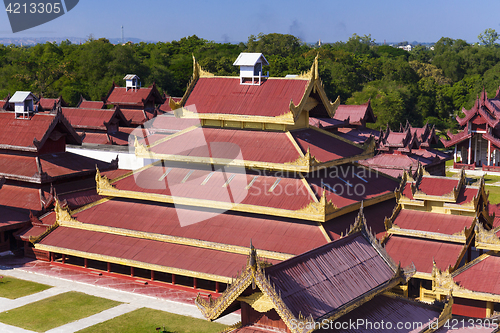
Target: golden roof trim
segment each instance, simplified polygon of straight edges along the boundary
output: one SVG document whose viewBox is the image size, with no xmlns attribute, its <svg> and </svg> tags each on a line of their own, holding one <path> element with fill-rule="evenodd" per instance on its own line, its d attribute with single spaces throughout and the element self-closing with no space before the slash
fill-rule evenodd
<svg viewBox="0 0 500 333">
<path fill-rule="evenodd" d="M 39 242 L 54 230 L 60 225 L 58 224 L 57 220 L 51 226 L 47 227 L 45 231 L 41 234 L 37 236 L 34 236 L 30 235 L 29 238 L 29 242 L 33 244 L 37 243 Z"/>
<path fill-rule="evenodd" d="M 59 225 L 71 228 L 98 232 L 122 236 L 144 239 L 180 245 L 190 246 L 219 251 L 244 255 L 248 254 L 248 248 L 242 246 L 219 243 L 197 239 L 146 232 L 120 228 L 86 223 L 73 219 L 73 221 L 59 221 Z M 296 255 L 265 250 L 260 251 L 262 258 L 284 261 L 293 257 Z"/>
<path fill-rule="evenodd" d="M 329 209 L 322 209 L 323 206 L 313 201 L 303 208 L 298 210 L 289 210 L 271 207 L 267 207 L 248 204 L 235 203 L 209 200 L 205 199 L 198 199 L 166 195 L 151 193 L 138 192 L 115 189 L 108 189 L 98 188 L 98 195 L 135 199 L 167 203 L 172 203 L 189 206 L 210 208 L 251 213 L 294 218 L 312 221 L 325 221 L 325 215 L 322 215 L 321 212 L 334 212 L 330 201 L 329 205 L 325 205 Z"/>
<path fill-rule="evenodd" d="M 171 97 L 169 100 L 169 105 L 171 110 L 175 110 L 185 105 L 186 100 L 192 91 L 196 83 L 200 77 L 210 77 L 214 76 L 214 75 L 202 69 L 193 54 L 193 73 L 189 83 L 185 92 L 182 98 L 179 102 L 175 102 Z"/>
</svg>

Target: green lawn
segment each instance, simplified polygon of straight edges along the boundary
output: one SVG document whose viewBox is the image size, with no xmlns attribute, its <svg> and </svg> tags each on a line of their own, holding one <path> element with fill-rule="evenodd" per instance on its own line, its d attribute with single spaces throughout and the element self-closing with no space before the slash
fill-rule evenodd
<svg viewBox="0 0 500 333">
<path fill-rule="evenodd" d="M 33 294 L 51 288 L 51 286 L 41 284 L 29 281 L 22 280 L 6 276 L 0 279 L 0 297 L 14 299 L 25 296 Z"/>
<path fill-rule="evenodd" d="M 190 317 L 173 314 L 167 312 L 145 308 L 141 308 L 99 324 L 93 326 L 77 332 L 80 333 L 106 333 L 110 332 L 131 333 L 156 333 L 156 328 L 161 327 L 160 333 L 164 326 L 167 332 L 206 333 L 212 333 L 220 332 L 228 326 L 220 324 Z"/>
<path fill-rule="evenodd" d="M 498 186 L 485 186 L 486 193 L 487 192 L 489 192 L 489 200 L 490 204 L 499 204 L 500 202 L 500 187 Z"/>
<path fill-rule="evenodd" d="M 121 304 L 122 303 L 77 292 L 68 292 L 28 304 L 24 306 L 0 313 L 0 322 L 14 326 L 38 332 L 44 332 L 48 330 L 92 315 Z"/>
</svg>

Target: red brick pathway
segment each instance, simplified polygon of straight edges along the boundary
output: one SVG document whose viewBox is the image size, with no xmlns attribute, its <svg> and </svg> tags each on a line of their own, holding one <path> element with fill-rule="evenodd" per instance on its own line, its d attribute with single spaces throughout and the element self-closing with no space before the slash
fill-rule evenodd
<svg viewBox="0 0 500 333">
<path fill-rule="evenodd" d="M 76 267 L 65 266 L 37 260 L 31 260 L 23 258 L 0 258 L 0 271 L 3 268 L 16 268 L 25 271 L 84 283 L 148 296 L 185 303 L 193 305 L 198 292 L 206 292 L 185 287 L 160 283 L 148 284 L 143 283 L 149 280 L 137 278 L 123 277 L 115 275 L 111 276 L 105 273 L 101 275 L 95 270 Z M 214 298 L 219 295 L 213 293 Z"/>
</svg>

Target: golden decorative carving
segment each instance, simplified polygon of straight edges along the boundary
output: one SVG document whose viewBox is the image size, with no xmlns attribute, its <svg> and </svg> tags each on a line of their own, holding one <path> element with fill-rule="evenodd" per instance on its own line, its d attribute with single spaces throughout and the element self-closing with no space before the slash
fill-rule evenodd
<svg viewBox="0 0 500 333">
<path fill-rule="evenodd" d="M 317 160 L 313 155 L 312 157 L 309 146 L 305 155 L 300 157 L 294 161 L 290 162 L 285 162 L 285 165 L 293 165 L 309 167 L 315 166 L 321 164 L 321 162 Z"/>
<path fill-rule="evenodd" d="M 475 226 L 475 247 L 482 249 L 500 250 L 500 238 L 496 234 L 497 231 L 493 230 L 486 230 L 481 222 L 477 222 Z"/>
<path fill-rule="evenodd" d="M 96 165 L 96 177 L 95 175 L 97 193 L 100 194 L 101 194 L 102 190 L 116 190 L 112 184 L 111 186 L 109 179 L 105 176 L 101 176 L 99 169 L 98 169 Z"/>
<path fill-rule="evenodd" d="M 283 301 L 280 294 L 271 283 L 268 277 L 266 277 L 263 266 L 257 256 L 255 249 L 252 247 L 245 267 L 242 272 L 224 292 L 215 300 L 209 297 L 208 301 L 202 298 L 200 295 L 196 298 L 195 303 L 207 319 L 213 320 L 219 317 L 227 308 L 231 304 L 238 299 L 242 292 L 252 285 L 252 289 L 259 288 L 261 292 L 265 297 L 265 306 L 261 308 L 263 310 L 268 307 L 274 308 L 291 332 L 300 332 L 297 327 L 314 327 L 314 321 L 311 315 L 305 317 L 300 314 L 297 319 Z"/>
<path fill-rule="evenodd" d="M 330 214 L 334 213 L 338 208 L 337 206 L 333 204 L 331 200 L 326 200 L 326 191 L 323 187 L 322 195 L 319 201 L 311 201 L 308 205 L 301 209 L 296 211 L 297 213 L 307 215 L 319 215 L 325 217 Z"/>
<path fill-rule="evenodd" d="M 151 154 L 146 146 L 143 145 L 138 142 L 137 137 L 135 137 L 134 143 L 135 155 L 139 157 L 144 157 L 146 158 L 150 156 Z"/>
<path fill-rule="evenodd" d="M 60 205 L 59 199 L 58 201 L 56 197 L 54 210 L 56 214 L 56 221 L 59 225 L 63 225 L 66 223 L 79 223 L 77 220 L 72 217 L 70 212 L 68 208 L 62 208 Z"/>
<path fill-rule="evenodd" d="M 450 268 L 443 272 L 438 268 L 434 261 L 432 272 L 432 289 L 435 293 L 437 291 L 439 292 L 444 290 L 447 294 L 454 291 L 464 290 L 464 288 L 460 287 L 454 280 L 450 272 Z"/>
<path fill-rule="evenodd" d="M 261 292 L 256 292 L 249 296 L 241 296 L 237 298 L 238 301 L 242 301 L 250 305 L 255 310 L 262 313 L 269 311 L 274 308 L 274 305 L 270 298 L 266 295 Z"/>
</svg>

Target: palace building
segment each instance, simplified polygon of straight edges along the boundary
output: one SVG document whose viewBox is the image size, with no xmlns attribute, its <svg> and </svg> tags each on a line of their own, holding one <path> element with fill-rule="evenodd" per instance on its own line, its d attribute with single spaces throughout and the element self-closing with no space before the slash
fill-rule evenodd
<svg viewBox="0 0 500 333">
<path fill-rule="evenodd" d="M 358 144 L 316 127 L 309 127 L 309 117 L 333 117 L 338 104 L 328 101 L 318 74 L 317 58 L 308 72 L 294 78 L 246 77 L 217 77 L 205 72 L 194 60 L 193 77 L 184 96 L 178 101 L 171 99 L 170 105 L 176 117 L 169 113 L 145 124 L 143 129 L 135 131 L 135 156 L 156 162 L 134 171 L 120 170 L 96 174 L 96 190 L 102 199 L 76 209 L 68 209 L 57 204 L 50 231 L 32 238 L 36 251 L 44 253 L 55 264 L 70 264 L 147 279 L 149 283 L 162 282 L 221 292 L 246 263 L 251 243 L 259 250 L 259 255 L 273 265 L 328 243 L 339 237 L 337 231 L 346 227 L 344 218 L 337 227 L 335 221 L 358 211 L 362 204 L 367 211 L 381 203 L 387 215 L 392 211 L 396 181 L 360 165 L 356 162 L 374 155 L 374 141 Z M 255 61 L 262 61 L 263 56 L 257 56 Z"/>
<path fill-rule="evenodd" d="M 478 97 L 472 109 L 468 110 L 463 109 L 462 111 L 466 116 L 462 118 L 458 117 L 456 119 L 463 130 L 456 134 L 448 133 L 449 140 L 443 141 L 444 147 L 454 148 L 454 168 L 459 168 L 474 169 L 480 167 L 486 171 L 499 171 L 498 166 L 500 162 L 500 133 L 499 128 L 500 118 L 500 88 L 493 99 L 488 99 L 485 89 Z"/>
<path fill-rule="evenodd" d="M 116 168 L 116 164 L 103 162 L 90 158 L 77 155 L 66 151 L 66 144 L 81 145 L 81 138 L 60 111 L 53 114 L 36 113 L 33 109 L 27 108 L 18 113 L 10 112 L 0 112 L 0 122 L 4 129 L 0 135 L 0 252 L 17 249 L 18 239 L 17 234 L 24 231 L 31 221 L 52 210 L 56 194 L 61 195 L 71 193 L 67 199 L 71 202 L 76 199 L 83 190 L 89 190 L 84 187 L 85 183 L 94 178 L 96 165 L 105 170 L 112 168 Z M 92 198 L 81 198 L 80 202 L 87 202 L 96 200 L 96 196 Z M 24 96 L 30 95 L 26 92 Z M 93 192 L 97 195 L 94 188 Z"/>
</svg>

